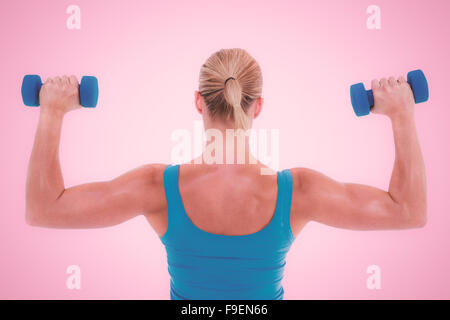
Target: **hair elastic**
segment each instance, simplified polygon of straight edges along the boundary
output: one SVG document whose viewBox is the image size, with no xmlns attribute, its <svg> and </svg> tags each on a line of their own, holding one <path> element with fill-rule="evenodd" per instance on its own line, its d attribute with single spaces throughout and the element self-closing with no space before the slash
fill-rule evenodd
<svg viewBox="0 0 450 320">
<path fill-rule="evenodd" d="M 231 79 L 236 80 L 234 77 L 230 77 L 225 80 L 224 85 L 226 85 L 227 81 Z"/>
</svg>

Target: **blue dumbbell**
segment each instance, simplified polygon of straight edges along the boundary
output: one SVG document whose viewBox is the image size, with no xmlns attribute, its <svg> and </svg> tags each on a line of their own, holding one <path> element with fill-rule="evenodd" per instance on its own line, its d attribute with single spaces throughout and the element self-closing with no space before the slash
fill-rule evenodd
<svg viewBox="0 0 450 320">
<path fill-rule="evenodd" d="M 96 107 L 98 99 L 98 81 L 96 77 L 90 76 L 83 76 L 80 83 L 79 92 L 80 104 L 84 107 L 88 108 L 92 108 Z M 22 97 L 23 101 L 26 106 L 39 106 L 39 94 L 42 84 L 40 76 L 36 75 L 26 75 L 23 79 L 21 90 Z"/>
<path fill-rule="evenodd" d="M 351 102 L 355 113 L 358 116 L 364 116 L 369 114 L 371 108 L 374 104 L 374 99 L 372 90 L 365 90 L 363 83 L 358 83 L 351 86 L 350 89 Z M 429 96 L 428 84 L 426 78 L 424 74 L 421 70 L 410 71 L 407 75 L 407 81 L 411 88 L 415 99 L 415 103 L 419 103 L 427 101 Z"/>
</svg>

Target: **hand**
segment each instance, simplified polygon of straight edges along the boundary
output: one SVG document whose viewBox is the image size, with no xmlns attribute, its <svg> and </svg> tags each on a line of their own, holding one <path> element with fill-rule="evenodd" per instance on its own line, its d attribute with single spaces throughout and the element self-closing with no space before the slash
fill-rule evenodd
<svg viewBox="0 0 450 320">
<path fill-rule="evenodd" d="M 69 111 L 81 108 L 79 97 L 79 84 L 77 78 L 73 75 L 69 77 L 65 76 L 61 77 L 48 78 L 42 86 L 39 94 L 39 98 L 41 106 L 41 112 L 45 112 L 62 116 Z"/>
<path fill-rule="evenodd" d="M 391 77 L 389 79 L 383 78 L 379 81 L 375 79 L 371 82 L 374 99 L 374 107 L 370 110 L 374 113 L 383 114 L 387 116 L 391 119 L 398 116 L 408 115 L 412 115 L 414 110 L 414 97 L 410 86 L 404 78 L 400 76 L 397 80 Z"/>
</svg>

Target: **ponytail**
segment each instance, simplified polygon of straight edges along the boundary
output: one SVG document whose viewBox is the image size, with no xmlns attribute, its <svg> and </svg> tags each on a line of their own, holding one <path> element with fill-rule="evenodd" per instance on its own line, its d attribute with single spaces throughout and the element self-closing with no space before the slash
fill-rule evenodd
<svg viewBox="0 0 450 320">
<path fill-rule="evenodd" d="M 233 118 L 235 122 L 235 129 L 240 129 L 247 130 L 249 127 L 249 120 L 247 115 L 241 105 L 242 93 L 242 89 L 238 81 L 234 78 L 230 77 L 225 82 L 224 97 L 227 103 L 232 107 L 228 115 L 229 118 Z"/>
</svg>

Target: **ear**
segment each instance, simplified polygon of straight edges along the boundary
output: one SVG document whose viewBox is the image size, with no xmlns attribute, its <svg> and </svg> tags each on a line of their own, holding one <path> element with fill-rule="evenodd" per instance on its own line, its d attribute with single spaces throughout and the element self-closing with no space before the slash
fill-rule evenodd
<svg viewBox="0 0 450 320">
<path fill-rule="evenodd" d="M 253 117 L 254 119 L 257 118 L 262 110 L 262 107 L 264 100 L 262 97 L 259 97 L 255 102 L 254 111 L 254 115 Z"/>
<path fill-rule="evenodd" d="M 203 97 L 200 95 L 199 91 L 195 90 L 194 94 L 195 106 L 196 110 L 201 114 L 202 114 L 202 106 L 204 105 L 203 101 Z"/>
</svg>

